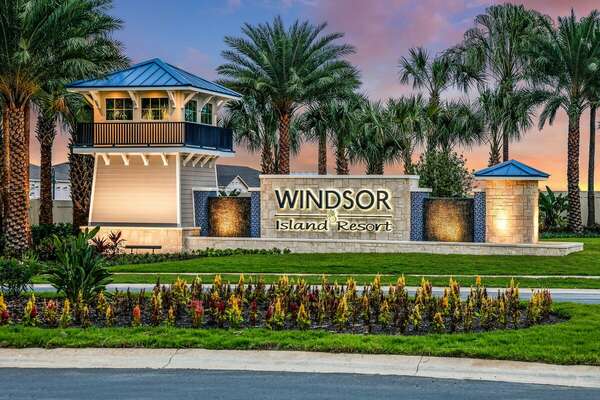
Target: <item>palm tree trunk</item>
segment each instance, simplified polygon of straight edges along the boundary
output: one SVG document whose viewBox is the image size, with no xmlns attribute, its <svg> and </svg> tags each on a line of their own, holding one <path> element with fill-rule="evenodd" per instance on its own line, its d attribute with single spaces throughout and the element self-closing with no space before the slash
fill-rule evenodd
<svg viewBox="0 0 600 400">
<path fill-rule="evenodd" d="M 72 145 L 69 155 L 70 170 L 71 192 L 73 207 L 73 223 L 75 232 L 79 231 L 80 227 L 88 225 L 88 220 L 92 185 L 93 181 L 94 159 L 92 156 L 72 153 Z"/>
<path fill-rule="evenodd" d="M 489 155 L 488 166 L 492 166 L 501 163 L 501 146 L 499 134 L 495 133 L 491 135 L 490 146 L 490 150 Z"/>
<path fill-rule="evenodd" d="M 575 113 L 569 113 L 568 149 L 567 177 L 568 181 L 568 201 L 569 205 L 568 214 L 568 228 L 574 232 L 582 232 L 582 224 L 580 200 L 579 177 L 579 151 L 580 143 L 579 114 Z"/>
<path fill-rule="evenodd" d="M 346 148 L 344 144 L 338 143 L 336 147 L 336 175 L 349 175 L 349 162 Z"/>
<path fill-rule="evenodd" d="M 289 133 L 290 117 L 290 113 L 286 111 L 281 113 L 279 120 L 279 135 L 278 174 L 286 175 L 290 173 L 290 140 Z"/>
<path fill-rule="evenodd" d="M 383 175 L 384 171 L 384 163 L 378 160 L 373 160 L 372 162 L 368 162 L 367 165 L 366 174 L 369 175 Z"/>
<path fill-rule="evenodd" d="M 3 146 L 2 169 L 2 212 L 3 216 L 7 216 L 8 206 L 8 185 L 10 178 L 10 161 L 9 130 L 8 109 L 5 107 L 3 110 L 3 127 L 2 148 Z M 6 233 L 3 226 L 3 232 Z"/>
<path fill-rule="evenodd" d="M 319 135 L 318 142 L 318 175 L 327 175 L 327 137 L 325 133 L 324 134 Z"/>
<path fill-rule="evenodd" d="M 274 167 L 273 152 L 270 143 L 264 142 L 262 146 L 261 153 L 261 172 L 264 174 L 273 174 L 275 169 Z"/>
<path fill-rule="evenodd" d="M 502 136 L 502 144 L 503 158 L 503 162 L 505 162 L 509 160 L 509 137 L 507 133 L 505 131 Z"/>
<path fill-rule="evenodd" d="M 40 144 L 40 205 L 39 224 L 53 224 L 53 207 L 52 184 L 52 147 L 56 135 L 55 126 L 55 121 L 53 117 L 49 117 L 40 112 L 38 116 L 37 127 L 37 138 Z"/>
<path fill-rule="evenodd" d="M 6 249 L 9 254 L 18 255 L 22 254 L 31 245 L 31 235 L 29 219 L 29 124 L 29 104 L 19 107 L 12 105 L 7 105 L 10 167 L 8 186 L 8 203 L 6 221 Z"/>
<path fill-rule="evenodd" d="M 595 190 L 594 186 L 595 170 L 595 142 L 596 120 L 596 105 L 590 105 L 590 128 L 589 147 L 588 170 L 588 183 L 587 200 L 588 204 L 587 225 L 589 227 L 595 226 Z"/>
</svg>

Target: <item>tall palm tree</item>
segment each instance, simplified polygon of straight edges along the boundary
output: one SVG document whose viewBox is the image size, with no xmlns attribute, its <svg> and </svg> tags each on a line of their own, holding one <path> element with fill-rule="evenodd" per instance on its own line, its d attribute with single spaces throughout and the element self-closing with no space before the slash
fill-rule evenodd
<svg viewBox="0 0 600 400">
<path fill-rule="evenodd" d="M 585 91 L 594 84 L 597 78 L 596 70 L 600 56 L 600 43 L 598 39 L 600 19 L 597 11 L 593 11 L 589 16 L 578 20 L 573 11 L 569 17 L 559 17 L 557 27 L 553 22 L 546 20 L 542 23 L 546 36 L 535 41 L 532 46 L 532 62 L 531 79 L 539 89 L 538 95 L 543 106 L 539 119 L 540 130 L 548 122 L 552 124 L 559 109 L 564 110 L 568 117 L 567 173 L 569 206 L 568 217 L 568 227 L 576 232 L 582 231 L 582 223 L 580 203 L 579 175 L 580 119 L 585 108 L 590 104 Z"/>
<path fill-rule="evenodd" d="M 355 87 L 358 83 L 358 72 L 343 58 L 355 52 L 351 45 L 336 43 L 344 35 L 340 33 L 325 34 L 326 23 L 316 26 L 309 23 L 297 21 L 287 28 L 279 15 L 272 22 L 256 25 L 244 24 L 242 31 L 245 37 L 225 36 L 225 43 L 231 48 L 221 53 L 227 62 L 218 67 L 218 71 L 224 78 L 221 82 L 247 96 L 260 96 L 269 99 L 278 115 L 279 146 L 277 160 L 280 174 L 290 174 L 290 142 L 289 127 L 295 112 L 304 105 L 327 97 L 349 87 Z"/>
<path fill-rule="evenodd" d="M 587 207 L 588 211 L 587 218 L 587 226 L 591 227 L 596 224 L 595 201 L 595 163 L 596 119 L 597 107 L 600 102 L 600 98 L 594 97 L 590 99 L 590 111 L 589 124 L 590 128 L 589 135 L 588 158 L 588 174 Z"/>
<path fill-rule="evenodd" d="M 31 99 L 45 82 L 61 79 L 84 78 L 97 75 L 99 71 L 104 71 L 107 64 L 113 66 L 116 61 L 123 60 L 119 43 L 110 38 L 110 33 L 121 26 L 121 21 L 107 14 L 111 4 L 111 0 L 3 0 L 0 18 L 0 94 L 4 102 L 7 121 L 8 152 L 10 168 L 7 175 L 8 189 L 8 208 L 5 231 L 8 251 L 19 254 L 28 247 L 31 239 L 28 215 L 29 203 L 29 135 L 28 124 Z"/>
<path fill-rule="evenodd" d="M 465 33 L 463 42 L 449 51 L 447 56 L 456 58 L 458 63 L 465 64 L 478 71 L 488 84 L 496 87 L 501 96 L 510 96 L 524 82 L 527 65 L 527 50 L 531 42 L 540 35 L 540 28 L 545 18 L 535 11 L 527 9 L 521 5 L 504 4 L 488 7 L 485 13 L 475 17 L 475 26 Z M 509 149 L 510 141 L 519 138 L 523 130 L 518 129 L 518 123 L 508 120 L 502 126 L 502 138 L 503 160 L 507 161 L 509 157 Z M 508 110 L 502 113 L 507 118 L 511 116 Z"/>
<path fill-rule="evenodd" d="M 471 68 L 470 64 L 457 62 L 457 58 L 444 55 L 433 57 L 423 47 L 418 47 L 409 49 L 409 56 L 401 58 L 399 63 L 400 75 L 400 82 L 404 84 L 412 83 L 413 89 L 425 89 L 429 98 L 428 105 L 430 109 L 429 113 L 434 114 L 440 111 L 442 93 L 455 85 L 464 91 L 468 89 L 471 82 L 480 80 L 475 69 Z M 435 126 L 430 125 L 426 139 L 426 147 L 430 149 L 436 146 L 433 136 L 435 136 Z"/>
</svg>

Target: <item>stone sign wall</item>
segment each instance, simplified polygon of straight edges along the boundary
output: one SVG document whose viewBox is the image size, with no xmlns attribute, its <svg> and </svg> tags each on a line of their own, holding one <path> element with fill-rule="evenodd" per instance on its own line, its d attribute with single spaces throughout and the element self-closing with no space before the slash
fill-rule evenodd
<svg viewBox="0 0 600 400">
<path fill-rule="evenodd" d="M 261 180 L 261 237 L 266 238 L 340 239 L 389 240 L 410 240 L 410 223 L 411 191 L 418 191 L 418 176 L 346 176 L 322 175 L 262 175 Z"/>
</svg>

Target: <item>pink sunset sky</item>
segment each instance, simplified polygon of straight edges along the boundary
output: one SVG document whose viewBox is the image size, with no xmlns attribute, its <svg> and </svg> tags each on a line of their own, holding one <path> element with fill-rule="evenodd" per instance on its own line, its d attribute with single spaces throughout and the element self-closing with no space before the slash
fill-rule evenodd
<svg viewBox="0 0 600 400">
<path fill-rule="evenodd" d="M 133 63 L 157 56 L 209 79 L 217 78 L 214 68 L 221 63 L 220 53 L 224 48 L 222 37 L 226 35 L 239 35 L 241 22 L 257 23 L 272 20 L 273 16 L 281 14 L 286 22 L 299 18 L 308 19 L 316 23 L 328 21 L 328 29 L 345 33 L 345 41 L 355 46 L 358 52 L 350 59 L 361 71 L 364 92 L 372 99 L 385 99 L 411 93 L 411 88 L 398 83 L 398 61 L 411 47 L 422 46 L 436 53 L 459 42 L 465 30 L 472 26 L 474 16 L 483 12 L 485 7 L 497 2 L 480 0 L 358 0 L 231 0 L 207 6 L 202 2 L 190 2 L 185 13 L 192 18 L 196 13 L 188 7 L 198 7 L 198 12 L 215 14 L 209 27 L 198 24 L 184 28 L 186 37 L 192 37 L 190 44 L 182 43 L 180 50 L 172 45 L 179 28 L 181 15 L 176 15 L 172 7 L 166 7 L 148 18 L 157 18 L 161 23 L 148 30 L 134 3 L 144 3 L 136 0 L 115 2 L 113 13 L 124 20 L 125 28 L 118 35 Z M 566 185 L 566 116 L 561 112 L 552 126 L 540 130 L 536 127 L 525 133 L 520 141 L 512 144 L 511 157 L 552 174 L 548 184 L 555 189 L 564 189 Z M 568 14 L 573 6 L 578 17 L 587 14 L 600 3 L 596 0 L 531 0 L 516 2 L 554 17 Z M 292 168 L 295 172 L 316 171 L 316 146 L 309 143 L 304 145 L 299 155 L 293 159 Z M 487 166 L 488 148 L 483 146 L 458 149 L 467 157 L 469 168 L 478 169 Z M 581 121 L 581 188 L 586 189 L 587 160 L 588 118 L 586 114 Z M 236 157 L 222 163 L 249 165 L 258 168 L 259 164 L 258 155 L 248 153 L 238 146 Z M 65 162 L 67 135 L 61 134 L 57 139 L 54 155 L 54 163 Z M 31 161 L 39 163 L 39 148 L 36 138 L 31 139 Z M 401 172 L 400 165 L 386 166 L 386 174 Z M 355 165 L 352 172 L 363 173 L 363 166 Z M 329 163 L 332 173 L 334 158 L 330 154 Z M 448 92 L 447 96 L 456 96 L 457 92 Z M 205 38 L 208 29 L 211 40 Z M 161 45 L 161 40 L 169 44 Z"/>
</svg>

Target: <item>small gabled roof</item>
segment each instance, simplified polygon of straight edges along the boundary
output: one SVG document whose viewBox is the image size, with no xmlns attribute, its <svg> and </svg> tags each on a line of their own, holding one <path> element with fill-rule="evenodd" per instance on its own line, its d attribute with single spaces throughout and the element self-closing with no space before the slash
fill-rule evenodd
<svg viewBox="0 0 600 400">
<path fill-rule="evenodd" d="M 260 171 L 246 166 L 228 165 L 217 165 L 217 179 L 219 187 L 225 187 L 231 183 L 234 179 L 239 178 L 250 188 L 256 188 L 260 187 L 260 178 L 259 180 Z"/>
<path fill-rule="evenodd" d="M 156 58 L 136 64 L 128 68 L 110 73 L 103 77 L 96 79 L 75 81 L 68 85 L 67 88 L 74 89 L 105 89 L 112 88 L 116 89 L 121 88 L 125 89 L 142 88 L 179 87 L 189 87 L 198 89 L 201 91 L 223 95 L 236 98 L 241 98 L 240 94 L 223 86 L 190 73 Z"/>
<path fill-rule="evenodd" d="M 520 162 L 515 160 L 510 160 L 475 172 L 474 175 L 477 179 L 507 179 L 530 180 L 546 180 L 550 175 Z"/>
</svg>

